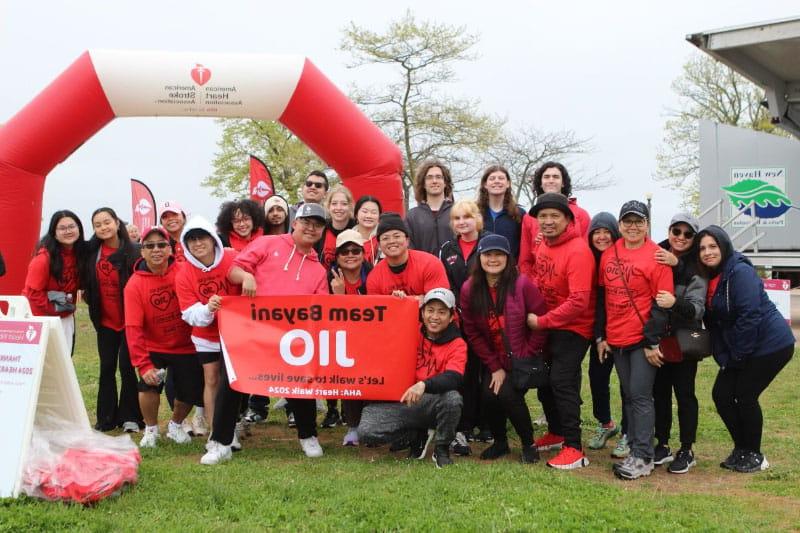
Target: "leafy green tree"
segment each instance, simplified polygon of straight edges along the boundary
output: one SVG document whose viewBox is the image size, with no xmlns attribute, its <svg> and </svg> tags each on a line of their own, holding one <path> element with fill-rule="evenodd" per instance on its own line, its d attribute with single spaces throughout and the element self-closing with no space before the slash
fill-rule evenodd
<svg viewBox="0 0 800 533">
<path fill-rule="evenodd" d="M 694 55 L 684 64 L 682 74 L 672 82 L 672 89 L 679 97 L 679 109 L 668 109 L 668 118 L 665 124 L 663 141 L 657 152 L 657 167 L 655 178 L 668 184 L 684 193 L 684 206 L 699 213 L 699 133 L 698 120 L 705 119 L 724 124 L 782 135 L 786 135 L 771 123 L 768 110 L 760 104 L 764 99 L 764 91 L 725 65 L 706 55 Z"/>
<path fill-rule="evenodd" d="M 219 148 L 212 163 L 215 171 L 203 180 L 202 185 L 212 188 L 212 195 L 219 197 L 226 197 L 232 194 L 238 197 L 249 197 L 249 155 L 251 154 L 262 159 L 269 167 L 273 177 L 276 192 L 284 196 L 291 202 L 297 201 L 302 181 L 311 170 L 325 168 L 325 164 L 299 139 L 287 129 L 277 122 L 248 119 L 219 119 L 218 122 L 224 126 L 222 136 L 217 144 Z"/>
</svg>

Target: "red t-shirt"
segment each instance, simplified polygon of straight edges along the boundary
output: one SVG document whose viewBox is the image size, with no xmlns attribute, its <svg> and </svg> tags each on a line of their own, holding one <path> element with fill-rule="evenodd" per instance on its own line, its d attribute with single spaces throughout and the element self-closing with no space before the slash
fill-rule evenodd
<svg viewBox="0 0 800 533">
<path fill-rule="evenodd" d="M 450 285 L 443 265 L 436 256 L 417 250 L 408 250 L 409 257 L 404 270 L 398 274 L 391 271 L 388 261 L 384 260 L 378 263 L 368 276 L 367 283 L 367 293 L 371 295 L 391 295 L 393 291 L 400 290 L 404 291 L 407 296 L 425 295 L 429 290 L 436 288 L 448 288 Z"/>
<path fill-rule="evenodd" d="M 712 299 L 715 293 L 720 281 L 720 275 L 717 275 L 709 280 L 707 291 L 706 302 L 706 308 L 710 308 Z"/>
<path fill-rule="evenodd" d="M 461 238 L 457 240 L 462 253 L 462 255 L 465 261 L 469 258 L 472 252 L 477 245 L 478 239 L 471 241 L 466 241 Z"/>
<path fill-rule="evenodd" d="M 357 295 L 359 294 L 358 290 L 362 284 L 360 277 L 357 282 L 351 283 L 345 279 L 344 281 L 345 285 L 345 295 Z"/>
<path fill-rule="evenodd" d="M 118 250 L 101 244 L 99 260 L 95 264 L 100 300 L 100 322 L 101 326 L 117 331 L 121 331 L 125 325 L 123 307 L 121 296 L 119 273 L 107 259 Z"/>
<path fill-rule="evenodd" d="M 624 276 L 639 315 L 645 323 L 649 320 L 654 299 L 660 289 L 674 293 L 672 269 L 655 261 L 654 254 L 659 249 L 658 245 L 648 238 L 639 249 L 627 249 L 624 245 L 624 239 L 619 239 L 602 254 L 600 265 L 600 274 L 599 285 L 605 286 L 606 328 L 606 338 L 609 344 L 616 347 L 630 346 L 639 343 L 644 338 L 643 325 L 632 305 L 621 276 Z M 615 254 L 615 248 L 619 257 L 619 263 Z"/>
<path fill-rule="evenodd" d="M 442 344 L 437 344 L 427 339 L 420 331 L 419 336 L 415 377 L 416 381 L 423 381 L 431 377 L 441 374 L 446 371 L 453 371 L 463 375 L 465 368 L 467 356 L 467 346 L 464 340 L 459 337 Z"/>
<path fill-rule="evenodd" d="M 500 353 L 504 354 L 507 352 L 503 338 L 503 333 L 505 326 L 505 319 L 504 315 L 498 315 L 492 308 L 488 314 L 488 320 L 489 330 L 495 349 Z M 489 293 L 493 303 L 497 305 L 497 290 L 493 287 L 489 287 Z"/>
</svg>

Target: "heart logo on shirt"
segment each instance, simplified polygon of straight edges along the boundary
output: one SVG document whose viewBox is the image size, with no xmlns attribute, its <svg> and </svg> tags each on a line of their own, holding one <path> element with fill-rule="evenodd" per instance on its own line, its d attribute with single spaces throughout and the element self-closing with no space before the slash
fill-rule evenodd
<svg viewBox="0 0 800 533">
<path fill-rule="evenodd" d="M 169 306 L 171 301 L 174 296 L 174 293 L 168 290 L 160 290 L 160 291 L 152 293 L 150 297 L 150 301 L 151 305 L 158 309 L 162 311 L 166 310 Z"/>
<path fill-rule="evenodd" d="M 98 263 L 98 267 L 102 274 L 106 277 L 110 276 L 113 268 L 111 264 L 107 261 L 101 261 Z"/>
<path fill-rule="evenodd" d="M 199 290 L 200 294 L 203 298 L 208 299 L 216 294 L 220 293 L 222 288 L 216 280 L 212 279 L 202 281 L 199 286 Z"/>
</svg>

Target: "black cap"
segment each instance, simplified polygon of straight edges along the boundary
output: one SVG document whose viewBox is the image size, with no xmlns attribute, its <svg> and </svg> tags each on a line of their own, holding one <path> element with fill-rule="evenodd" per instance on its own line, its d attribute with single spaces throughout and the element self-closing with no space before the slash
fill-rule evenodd
<svg viewBox="0 0 800 533">
<path fill-rule="evenodd" d="M 377 231 L 377 236 L 379 239 L 381 235 L 389 231 L 398 230 L 403 232 L 407 237 L 409 234 L 409 230 L 402 218 L 398 213 L 392 212 L 385 212 L 380 216 Z"/>
<path fill-rule="evenodd" d="M 632 200 L 625 203 L 621 208 L 619 216 L 619 220 L 622 220 L 625 216 L 629 214 L 633 214 L 647 220 L 649 219 L 649 212 L 647 207 L 642 201 Z"/>
<path fill-rule="evenodd" d="M 499 250 L 509 255 L 511 254 L 509 241 L 505 236 L 497 234 L 489 234 L 480 239 L 477 248 L 477 252 L 480 254 L 490 251 Z"/>
<path fill-rule="evenodd" d="M 567 198 L 565 195 L 558 193 L 545 193 L 537 196 L 535 203 L 531 209 L 531 215 L 536 216 L 540 210 L 550 208 L 559 210 L 563 213 L 570 219 L 574 218 L 573 214 L 569 207 L 569 203 Z"/>
</svg>

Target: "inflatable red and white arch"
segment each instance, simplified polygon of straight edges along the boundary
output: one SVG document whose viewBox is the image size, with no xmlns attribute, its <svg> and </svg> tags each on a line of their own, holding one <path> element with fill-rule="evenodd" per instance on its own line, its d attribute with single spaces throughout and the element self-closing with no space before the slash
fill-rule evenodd
<svg viewBox="0 0 800 533">
<path fill-rule="evenodd" d="M 356 197 L 368 193 L 380 197 L 386 210 L 402 211 L 401 156 L 398 148 L 336 87 L 306 58 L 299 56 L 211 54 L 96 50 L 85 53 L 0 129 L 0 210 L 3 220 L 0 226 L 0 251 L 6 259 L 8 274 L 0 280 L 0 293 L 18 293 L 22 288 L 27 264 L 39 235 L 45 175 L 115 117 L 136 116 L 182 116 L 239 117 L 280 121 L 338 173 Z"/>
</svg>

